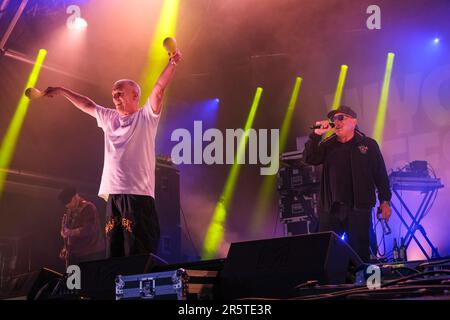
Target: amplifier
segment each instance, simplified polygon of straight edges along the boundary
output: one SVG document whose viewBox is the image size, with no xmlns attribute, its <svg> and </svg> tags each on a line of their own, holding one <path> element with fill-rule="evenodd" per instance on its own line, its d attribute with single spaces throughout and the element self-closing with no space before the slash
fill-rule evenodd
<svg viewBox="0 0 450 320">
<path fill-rule="evenodd" d="M 313 166 L 303 166 L 301 167 L 286 167 L 280 168 L 277 178 L 277 189 L 280 191 L 297 189 L 310 188 L 316 186 L 318 192 L 318 188 L 320 180 L 320 171 L 319 167 Z"/>
<path fill-rule="evenodd" d="M 160 239 L 158 251 L 158 256 L 170 263 L 180 262 L 182 260 L 181 255 L 180 198 L 180 171 L 171 163 L 170 158 L 165 158 L 158 155 L 155 171 L 155 204 L 158 215 L 160 226 Z"/>
<path fill-rule="evenodd" d="M 279 200 L 279 216 L 281 220 L 287 219 L 295 217 L 309 217 L 316 214 L 317 210 L 318 196 L 314 194 L 310 196 L 299 194 L 281 194 Z"/>
<path fill-rule="evenodd" d="M 285 232 L 285 236 L 292 236 L 297 235 L 308 234 L 312 233 L 311 222 L 309 219 L 304 219 L 300 217 L 301 218 L 297 218 L 287 219 L 283 221 L 285 229 L 284 232 Z"/>
</svg>

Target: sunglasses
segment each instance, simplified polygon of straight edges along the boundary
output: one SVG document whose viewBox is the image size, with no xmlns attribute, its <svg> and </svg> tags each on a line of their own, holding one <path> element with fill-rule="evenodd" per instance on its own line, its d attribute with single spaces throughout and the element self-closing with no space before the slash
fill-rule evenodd
<svg viewBox="0 0 450 320">
<path fill-rule="evenodd" d="M 343 119 L 347 117 L 350 118 L 352 117 L 346 115 L 340 114 L 342 115 L 337 115 L 333 117 L 329 120 L 331 120 L 331 122 L 341 121 L 345 120 Z"/>
</svg>

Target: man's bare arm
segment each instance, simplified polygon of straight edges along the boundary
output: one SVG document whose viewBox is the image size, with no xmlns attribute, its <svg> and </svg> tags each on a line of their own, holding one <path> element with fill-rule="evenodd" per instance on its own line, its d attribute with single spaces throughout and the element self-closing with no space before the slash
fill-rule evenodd
<svg viewBox="0 0 450 320">
<path fill-rule="evenodd" d="M 66 88 L 60 87 L 48 87 L 44 92 L 44 96 L 48 97 L 63 96 L 68 100 L 76 107 L 82 111 L 94 117 L 95 117 L 95 110 L 96 104 L 89 98 Z"/>
<path fill-rule="evenodd" d="M 181 57 L 181 53 L 177 49 L 177 52 L 171 57 L 169 62 L 164 69 L 158 79 L 151 93 L 149 98 L 152 109 L 155 114 L 160 114 L 162 107 L 162 102 L 165 90 L 168 84 L 174 73 L 176 66 L 176 64 L 180 61 Z"/>
</svg>

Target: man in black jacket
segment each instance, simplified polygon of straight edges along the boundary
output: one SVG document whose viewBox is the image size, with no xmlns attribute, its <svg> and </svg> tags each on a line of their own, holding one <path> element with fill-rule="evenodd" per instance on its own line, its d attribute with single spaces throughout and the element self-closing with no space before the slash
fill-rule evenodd
<svg viewBox="0 0 450 320">
<path fill-rule="evenodd" d="M 329 120 L 315 122 L 321 127 L 313 131 L 305 145 L 304 156 L 305 162 L 314 165 L 323 165 L 321 184 L 321 197 L 320 231 L 334 231 L 339 234 L 346 233 L 348 237 L 348 242 L 364 261 L 369 261 L 369 234 L 371 211 L 376 203 L 376 196 L 375 192 L 377 188 L 382 218 L 388 221 L 391 214 L 390 202 L 391 194 L 389 182 L 384 161 L 377 142 L 356 130 L 357 120 L 357 115 L 350 107 L 341 106 L 337 109 L 329 112 L 327 116 Z M 334 126 L 335 133 L 322 141 L 322 135 L 331 130 Z"/>
</svg>

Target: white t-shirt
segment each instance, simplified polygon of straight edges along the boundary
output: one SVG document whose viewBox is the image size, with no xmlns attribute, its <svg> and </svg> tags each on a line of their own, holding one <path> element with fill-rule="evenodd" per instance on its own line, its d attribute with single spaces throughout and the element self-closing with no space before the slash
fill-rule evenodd
<svg viewBox="0 0 450 320">
<path fill-rule="evenodd" d="M 146 103 L 139 111 L 127 116 L 119 116 L 119 114 L 115 109 L 105 108 L 97 105 L 95 111 L 98 126 L 103 129 L 104 133 L 105 146 L 104 153 L 104 164 L 101 182 L 99 192 L 99 196 L 107 200 L 109 194 L 126 194 L 145 195 L 154 197 L 155 187 L 155 137 L 160 116 L 155 114 L 151 107 L 148 99 Z"/>
</svg>

